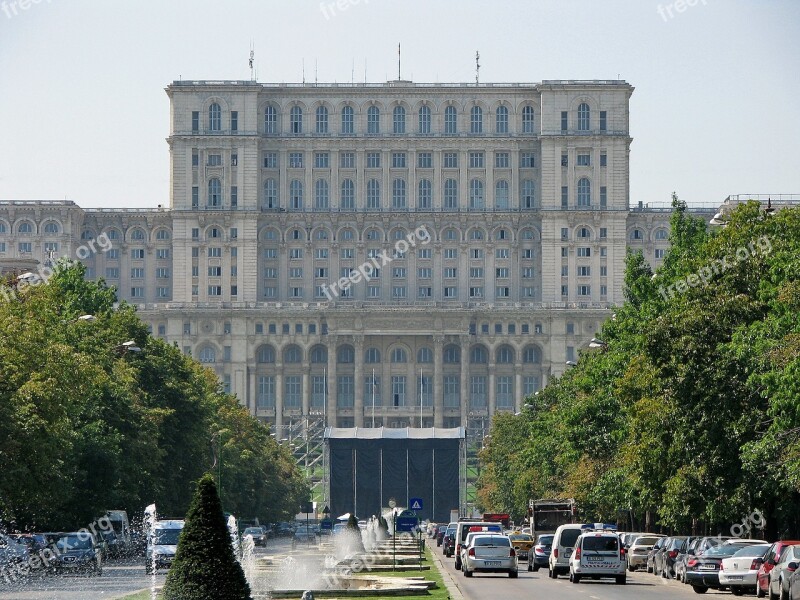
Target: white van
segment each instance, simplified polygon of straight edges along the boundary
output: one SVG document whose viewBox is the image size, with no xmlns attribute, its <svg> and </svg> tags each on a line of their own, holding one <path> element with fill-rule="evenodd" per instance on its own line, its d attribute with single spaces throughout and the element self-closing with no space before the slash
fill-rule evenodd
<svg viewBox="0 0 800 600">
<path fill-rule="evenodd" d="M 186 523 L 182 520 L 157 520 L 148 535 L 145 568 L 147 575 L 163 568 L 169 569 L 174 560 L 180 535 Z"/>
<path fill-rule="evenodd" d="M 578 584 L 583 577 L 599 578 L 603 577 L 615 579 L 617 584 L 626 584 L 626 577 L 627 559 L 619 537 L 616 533 L 604 531 L 584 531 L 575 542 L 574 550 L 570 559 L 569 576 L 571 582 Z"/>
<path fill-rule="evenodd" d="M 548 564 L 549 570 L 549 577 L 554 579 L 561 575 L 567 575 L 570 570 L 570 558 L 576 542 L 578 538 L 585 530 L 585 525 L 579 524 L 565 524 L 558 527 L 555 532 L 552 543 L 552 550 L 550 555 Z"/>
<path fill-rule="evenodd" d="M 462 551 L 465 547 L 465 542 L 467 535 L 471 532 L 496 533 L 502 534 L 502 524 L 497 522 L 473 521 L 459 521 L 457 524 L 454 546 L 455 561 L 454 564 L 456 570 L 462 570 Z"/>
</svg>

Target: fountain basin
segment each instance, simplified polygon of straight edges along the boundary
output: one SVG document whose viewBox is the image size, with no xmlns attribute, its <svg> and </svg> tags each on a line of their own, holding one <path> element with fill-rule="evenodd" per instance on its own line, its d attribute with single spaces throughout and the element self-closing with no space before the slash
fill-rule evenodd
<svg viewBox="0 0 800 600">
<path fill-rule="evenodd" d="M 437 587 L 435 582 L 417 578 L 377 577 L 350 576 L 337 578 L 337 584 L 334 588 L 315 590 L 311 590 L 315 597 L 337 598 L 342 597 L 374 596 L 376 595 L 387 596 L 427 595 L 428 590 Z M 268 595 L 255 596 L 255 598 L 300 598 L 306 589 L 290 590 L 276 590 L 271 591 Z"/>
</svg>

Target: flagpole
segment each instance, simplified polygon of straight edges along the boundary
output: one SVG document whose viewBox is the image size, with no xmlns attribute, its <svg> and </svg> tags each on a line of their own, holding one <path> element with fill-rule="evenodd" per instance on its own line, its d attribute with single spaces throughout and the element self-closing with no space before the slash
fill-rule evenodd
<svg viewBox="0 0 800 600">
<path fill-rule="evenodd" d="M 373 367 L 372 372 L 372 378 L 371 382 L 372 386 L 372 428 L 375 428 L 375 370 Z"/>
<path fill-rule="evenodd" d="M 420 372 L 420 428 L 424 427 L 423 426 L 423 371 L 421 367 Z"/>
</svg>

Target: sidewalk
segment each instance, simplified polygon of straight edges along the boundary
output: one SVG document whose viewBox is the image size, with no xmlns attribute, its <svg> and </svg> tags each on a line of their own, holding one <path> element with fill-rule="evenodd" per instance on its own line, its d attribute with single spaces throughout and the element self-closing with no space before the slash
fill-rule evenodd
<svg viewBox="0 0 800 600">
<path fill-rule="evenodd" d="M 452 577 L 450 573 L 445 567 L 442 561 L 442 558 L 435 543 L 431 544 L 430 538 L 425 537 L 425 542 L 430 551 L 432 557 L 440 573 L 449 593 L 451 600 L 465 600 L 459 588 L 457 583 Z"/>
</svg>

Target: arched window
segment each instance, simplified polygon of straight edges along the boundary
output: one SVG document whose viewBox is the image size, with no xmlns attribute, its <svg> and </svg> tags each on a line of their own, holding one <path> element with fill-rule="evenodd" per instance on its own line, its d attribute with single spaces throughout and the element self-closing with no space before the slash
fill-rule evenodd
<svg viewBox="0 0 800 600">
<path fill-rule="evenodd" d="M 417 357 L 417 363 L 425 364 L 433 362 L 433 352 L 429 347 L 423 347 L 418 350 Z"/>
<path fill-rule="evenodd" d="M 509 131 L 509 126 L 508 111 L 507 107 L 503 106 L 499 106 L 496 110 L 496 133 L 501 134 L 507 134 Z"/>
<path fill-rule="evenodd" d="M 430 209 L 432 206 L 432 185 L 430 180 L 426 179 L 421 179 L 418 184 L 417 207 L 419 209 Z"/>
<path fill-rule="evenodd" d="M 343 107 L 341 111 L 341 133 L 346 134 L 354 134 L 354 111 L 352 107 L 348 105 Z"/>
<path fill-rule="evenodd" d="M 279 232 L 276 230 L 271 228 L 264 230 L 263 237 L 264 240 L 272 241 L 279 240 L 280 238 Z"/>
<path fill-rule="evenodd" d="M 210 207 L 218 207 L 222 205 L 222 188 L 220 180 L 217 178 L 211 178 L 208 183 L 208 192 L 207 205 Z"/>
<path fill-rule="evenodd" d="M 591 238 L 591 231 L 586 227 L 580 227 L 578 231 L 578 238 L 583 239 L 587 239 Z"/>
<path fill-rule="evenodd" d="M 457 134 L 457 109 L 453 106 L 449 106 L 445 108 L 444 118 L 445 134 Z"/>
<path fill-rule="evenodd" d="M 526 346 L 523 352 L 523 363 L 528 364 L 541 364 L 541 354 L 540 349 L 536 346 Z"/>
<path fill-rule="evenodd" d="M 266 134 L 278 134 L 278 112 L 276 107 L 270 105 L 265 107 L 264 112 L 264 130 Z"/>
<path fill-rule="evenodd" d="M 209 231 L 209 236 L 207 236 L 211 239 L 218 239 L 222 237 L 222 233 L 220 229 L 216 227 L 212 227 Z"/>
<path fill-rule="evenodd" d="M 114 229 L 110 229 L 109 231 L 108 229 L 107 235 L 108 239 L 112 240 L 116 240 L 119 239 L 119 234 L 118 230 Z"/>
<path fill-rule="evenodd" d="M 535 133 L 535 114 L 534 110 L 532 106 L 524 106 L 522 113 L 522 121 L 523 133 Z"/>
<path fill-rule="evenodd" d="M 169 230 L 165 229 L 159 229 L 156 234 L 156 240 L 161 241 L 169 240 L 170 238 L 170 234 Z"/>
<path fill-rule="evenodd" d="M 311 349 L 311 363 L 316 364 L 327 364 L 327 350 L 325 346 L 318 345 Z"/>
<path fill-rule="evenodd" d="M 145 235 L 143 230 L 137 228 L 133 230 L 131 235 L 131 239 L 135 241 L 141 241 L 145 240 Z"/>
<path fill-rule="evenodd" d="M 532 180 L 523 180 L 522 185 L 522 200 L 523 208 L 528 209 L 535 208 L 536 203 L 535 198 L 535 182 Z"/>
<path fill-rule="evenodd" d="M 376 179 L 370 179 L 367 184 L 367 209 L 381 209 L 381 204 L 380 181 Z"/>
<path fill-rule="evenodd" d="M 587 207 L 591 206 L 591 189 L 590 182 L 588 178 L 581 178 L 578 182 L 577 188 L 578 190 L 578 207 Z"/>
<path fill-rule="evenodd" d="M 322 229 L 318 229 L 315 233 L 315 239 L 318 241 L 325 241 L 329 239 L 329 234 L 327 229 L 321 228 Z"/>
<path fill-rule="evenodd" d="M 290 183 L 290 208 L 294 210 L 303 210 L 303 183 L 299 180 L 292 180 Z"/>
<path fill-rule="evenodd" d="M 350 179 L 343 179 L 341 185 L 341 189 L 339 207 L 343 210 L 355 210 L 355 187 L 354 182 Z"/>
<path fill-rule="evenodd" d="M 382 239 L 382 236 L 379 230 L 374 228 L 368 230 L 365 235 L 365 239 L 369 241 L 377 241 Z"/>
<path fill-rule="evenodd" d="M 657 240 L 667 240 L 668 238 L 668 234 L 667 230 L 663 229 L 660 229 L 656 231 L 655 238 Z"/>
<path fill-rule="evenodd" d="M 470 181 L 470 202 L 469 207 L 472 209 L 482 209 L 485 207 L 484 196 L 484 185 L 482 181 L 478 179 L 474 179 Z"/>
<path fill-rule="evenodd" d="M 315 183 L 315 187 L 314 208 L 317 210 L 329 210 L 329 189 L 328 182 L 323 179 L 318 179 Z"/>
<path fill-rule="evenodd" d="M 57 223 L 51 221 L 51 222 L 46 223 L 44 227 L 44 233 L 47 234 L 55 234 L 59 233 L 59 227 Z"/>
<path fill-rule="evenodd" d="M 477 105 L 472 107 L 470 115 L 470 133 L 474 134 L 478 134 L 482 133 L 483 127 L 483 113 L 481 107 Z"/>
<path fill-rule="evenodd" d="M 356 237 L 353 230 L 348 228 L 341 230 L 339 237 L 340 239 L 345 241 L 352 240 Z"/>
<path fill-rule="evenodd" d="M 396 106 L 393 111 L 393 133 L 398 134 L 404 134 L 406 130 L 406 112 L 404 107 L 400 106 Z"/>
<path fill-rule="evenodd" d="M 370 347 L 365 352 L 365 364 L 377 364 L 381 362 L 381 357 L 379 348 Z"/>
<path fill-rule="evenodd" d="M 427 105 L 423 105 L 419 110 L 419 119 L 418 128 L 420 134 L 431 134 L 431 110 Z"/>
<path fill-rule="evenodd" d="M 443 353 L 443 362 L 446 364 L 456 364 L 460 363 L 460 348 L 455 345 L 449 345 L 444 348 Z"/>
<path fill-rule="evenodd" d="M 91 230 L 83 230 L 81 234 L 81 240 L 86 241 L 84 240 L 89 240 L 94 239 L 94 232 Z M 6 233 L 6 227 L 4 223 L 0 222 L 0 233 Z"/>
<path fill-rule="evenodd" d="M 504 228 L 501 228 L 496 231 L 495 236 L 495 241 L 507 241 L 511 239 L 510 231 Z"/>
<path fill-rule="evenodd" d="M 632 230 L 630 235 L 630 239 L 636 241 L 640 241 L 644 239 L 644 235 L 642 230 L 638 228 Z"/>
<path fill-rule="evenodd" d="M 337 355 L 337 362 L 341 364 L 347 364 L 354 363 L 354 350 L 352 346 L 348 345 L 344 345 L 338 348 Z"/>
<path fill-rule="evenodd" d="M 316 134 L 328 134 L 328 109 L 324 106 L 319 106 L 316 110 Z"/>
<path fill-rule="evenodd" d="M 392 199 L 392 205 L 393 209 L 404 209 L 407 207 L 406 198 L 406 182 L 402 179 L 398 178 L 393 180 Z"/>
<path fill-rule="evenodd" d="M 275 363 L 275 351 L 272 346 L 267 345 L 263 345 L 258 348 L 256 357 L 257 363 L 262 364 L 271 364 Z"/>
<path fill-rule="evenodd" d="M 488 358 L 486 348 L 480 345 L 477 345 L 472 348 L 470 352 L 470 362 L 473 364 L 483 364 L 488 362 Z"/>
<path fill-rule="evenodd" d="M 508 209 L 510 205 L 509 196 L 509 186 L 507 181 L 503 180 L 498 180 L 495 184 L 495 208 L 503 210 Z"/>
<path fill-rule="evenodd" d="M 496 363 L 501 364 L 513 364 L 514 360 L 514 350 L 509 346 L 505 345 L 500 347 L 496 350 Z"/>
<path fill-rule="evenodd" d="M 30 234 L 33 232 L 33 228 L 30 222 L 23 222 L 19 224 L 18 229 L 18 233 L 21 234 Z"/>
<path fill-rule="evenodd" d="M 279 207 L 278 188 L 277 180 L 270 178 L 264 182 L 264 207 L 270 209 L 274 209 Z"/>
<path fill-rule="evenodd" d="M 399 347 L 392 350 L 391 357 L 391 363 L 407 363 L 407 356 L 406 351 L 402 348 Z"/>
<path fill-rule="evenodd" d="M 459 204 L 458 201 L 458 182 L 454 179 L 447 179 L 444 185 L 443 208 L 448 209 L 457 209 Z"/>
<path fill-rule="evenodd" d="M 406 231 L 402 228 L 396 228 L 393 233 L 393 237 L 395 240 L 399 240 L 407 238 L 406 237 Z"/>
<path fill-rule="evenodd" d="M 578 131 L 590 131 L 590 110 L 589 105 L 585 103 L 581 103 L 578 108 Z"/>
<path fill-rule="evenodd" d="M 458 231 L 452 228 L 448 228 L 444 233 L 444 239 L 447 241 L 457 241 L 459 238 Z"/>
<path fill-rule="evenodd" d="M 292 240 L 303 241 L 305 240 L 305 235 L 302 229 L 296 228 L 291 231 L 291 238 Z"/>
<path fill-rule="evenodd" d="M 372 105 L 374 106 L 370 106 L 367 112 L 367 134 L 376 134 L 380 133 L 380 109 L 376 106 Z"/>
<path fill-rule="evenodd" d="M 484 235 L 482 230 L 478 229 L 474 229 L 470 231 L 469 239 L 472 241 L 484 240 Z"/>
<path fill-rule="evenodd" d="M 284 349 L 283 356 L 283 362 L 286 364 L 296 364 L 302 362 L 302 350 L 296 345 L 290 345 Z"/>
<path fill-rule="evenodd" d="M 303 131 L 303 112 L 301 106 L 293 106 L 290 111 L 290 132 L 293 134 L 301 134 Z"/>
<path fill-rule="evenodd" d="M 212 103 L 209 107 L 209 131 L 221 131 L 221 106 L 217 103 Z"/>
<path fill-rule="evenodd" d="M 198 359 L 202 363 L 216 363 L 216 353 L 213 347 L 205 346 L 200 350 Z"/>
</svg>

